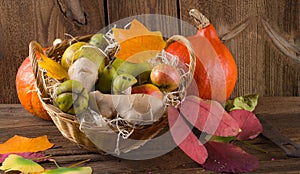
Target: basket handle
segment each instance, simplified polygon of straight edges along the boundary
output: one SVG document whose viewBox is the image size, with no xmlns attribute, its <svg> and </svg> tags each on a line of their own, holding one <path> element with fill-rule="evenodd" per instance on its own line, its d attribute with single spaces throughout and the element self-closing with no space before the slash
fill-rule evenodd
<svg viewBox="0 0 300 174">
<path fill-rule="evenodd" d="M 43 74 L 42 70 L 41 72 L 38 64 L 37 55 L 37 54 L 41 54 L 45 55 L 45 53 L 41 46 L 38 42 L 34 41 L 31 41 L 29 45 L 29 57 L 32 67 L 33 72 L 36 82 L 36 86 L 39 93 L 42 98 L 48 98 L 49 96 L 48 92 L 47 94 L 46 86 L 43 80 Z"/>
<path fill-rule="evenodd" d="M 166 48 L 167 47 L 174 42 L 178 42 L 178 41 L 182 43 L 187 48 L 189 55 L 190 62 L 189 65 L 189 69 L 187 73 L 187 77 L 182 80 L 180 85 L 179 87 L 179 91 L 182 93 L 184 93 L 186 89 L 191 83 L 193 79 L 196 65 L 196 55 L 192 46 L 189 40 L 185 37 L 181 35 L 174 35 L 168 39 L 166 44 Z M 180 95 L 184 95 L 186 94 L 182 94 Z"/>
</svg>

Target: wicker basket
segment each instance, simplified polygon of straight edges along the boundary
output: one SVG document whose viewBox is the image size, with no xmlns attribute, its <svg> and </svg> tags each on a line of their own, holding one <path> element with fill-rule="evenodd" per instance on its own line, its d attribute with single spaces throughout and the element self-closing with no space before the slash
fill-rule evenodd
<svg viewBox="0 0 300 174">
<path fill-rule="evenodd" d="M 36 80 L 36 85 L 40 99 L 44 107 L 63 136 L 79 145 L 80 146 L 91 151 L 101 153 L 106 153 L 113 150 L 104 148 L 115 145 L 117 136 L 116 131 L 112 129 L 104 131 L 101 127 L 90 128 L 86 128 L 84 133 L 77 117 L 63 112 L 52 103 L 50 95 L 47 90 L 48 83 L 45 79 L 46 74 L 40 68 L 37 61 L 37 52 L 44 54 L 56 61 L 60 61 L 64 50 L 71 44 L 80 41 L 88 42 L 92 35 L 88 35 L 64 40 L 59 44 L 50 48 L 45 52 L 38 43 L 34 41 L 31 42 L 29 46 L 29 55 Z M 156 136 L 164 130 L 168 123 L 167 118 L 167 114 L 164 114 L 159 120 L 150 125 L 143 125 L 136 128 L 130 136 L 129 139 L 142 140 L 137 142 L 131 142 L 127 143 L 126 139 L 122 139 L 122 142 L 118 142 L 120 145 L 121 152 L 125 153 L 138 148 L 143 145 L 152 138 Z M 168 45 L 175 41 L 179 41 L 186 45 L 190 54 L 190 63 L 188 76 L 180 83 L 181 94 L 184 95 L 186 87 L 189 85 L 193 77 L 195 66 L 195 54 L 188 40 L 184 36 L 176 35 L 167 40 L 167 45 Z"/>
</svg>

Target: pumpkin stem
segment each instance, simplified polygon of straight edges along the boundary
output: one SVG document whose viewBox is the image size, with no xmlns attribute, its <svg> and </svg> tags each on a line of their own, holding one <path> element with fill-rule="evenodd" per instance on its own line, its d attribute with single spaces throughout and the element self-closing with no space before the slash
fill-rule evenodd
<svg viewBox="0 0 300 174">
<path fill-rule="evenodd" d="M 208 26 L 210 23 L 209 19 L 196 9 L 192 9 L 189 11 L 189 15 L 193 18 L 196 25 L 198 29 L 202 29 Z"/>
</svg>

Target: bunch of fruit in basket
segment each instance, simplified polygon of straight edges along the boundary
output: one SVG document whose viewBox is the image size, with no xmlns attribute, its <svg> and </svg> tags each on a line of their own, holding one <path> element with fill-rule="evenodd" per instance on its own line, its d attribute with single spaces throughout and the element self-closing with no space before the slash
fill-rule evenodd
<svg viewBox="0 0 300 174">
<path fill-rule="evenodd" d="M 105 103 L 101 103 L 100 99 L 104 98 L 107 102 L 120 95 L 129 95 L 129 100 L 123 103 L 129 103 L 135 101 L 141 105 L 148 101 L 152 108 L 162 108 L 150 112 L 163 112 L 164 98 L 167 93 L 178 90 L 180 84 L 182 73 L 177 67 L 177 57 L 167 54 L 164 50 L 166 43 L 160 31 L 151 32 L 142 24 L 138 20 L 133 20 L 129 29 L 114 28 L 106 33 L 98 33 L 93 35 L 88 42 L 79 41 L 69 45 L 62 55 L 61 60 L 55 64 L 61 67 L 59 73 L 65 75 L 54 89 L 53 96 L 53 102 L 61 111 L 71 114 L 79 114 L 85 111 L 91 105 L 90 97 L 95 96 L 101 115 L 111 119 L 114 115 L 115 109 L 111 109 L 104 107 Z M 49 65 L 41 66 L 49 71 Z M 156 102 L 149 102 L 149 97 Z M 147 94 L 145 95 L 132 95 L 134 94 Z M 65 70 L 65 73 L 60 72 Z"/>
</svg>

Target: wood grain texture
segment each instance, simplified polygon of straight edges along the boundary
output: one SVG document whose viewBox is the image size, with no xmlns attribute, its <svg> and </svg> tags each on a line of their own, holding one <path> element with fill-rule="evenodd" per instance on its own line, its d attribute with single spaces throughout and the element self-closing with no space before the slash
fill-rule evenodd
<svg viewBox="0 0 300 174">
<path fill-rule="evenodd" d="M 293 114 L 300 113 L 300 106 L 299 97 L 261 97 L 263 98 L 259 98 L 257 108 L 256 106 L 255 113 L 258 114 L 266 114 L 270 113 L 281 114 L 285 114 L 289 113 Z M 284 105 L 284 107 L 280 106 L 283 105 Z"/>
<path fill-rule="evenodd" d="M 21 63 L 24 58 L 28 55 L 28 44 L 31 39 L 35 36 L 33 21 L 28 19 L 31 19 L 31 11 L 21 9 L 33 9 L 33 4 L 23 1 L 19 1 L 15 0 L 11 1 L 6 1 L 2 0 L 0 4 L 0 17 L 1 21 L 0 28 L 1 37 L 0 42 L 0 74 L 1 84 L 0 97 L 1 103 L 15 103 L 18 101 L 15 89 L 15 84 L 14 80 L 18 67 Z"/>
<path fill-rule="evenodd" d="M 0 0 L 0 37 L 0 79 L 1 83 L 0 92 L 0 103 L 19 103 L 15 88 L 15 78 L 18 68 L 22 62 L 28 55 L 28 46 L 30 41 L 35 40 L 45 47 L 50 46 L 55 38 L 60 38 L 71 37 L 64 34 L 66 33 L 74 36 L 95 33 L 105 26 L 104 8 L 103 1 L 99 0 L 79 1 L 82 8 L 81 11 L 86 21 L 85 23 L 80 23 L 71 15 L 66 15 L 63 10 L 63 6 L 71 2 L 70 0 L 38 0 L 40 1 L 30 0 L 26 1 L 12 0 L 10 1 Z"/>
<path fill-rule="evenodd" d="M 44 47 L 50 46 L 55 38 L 61 38 L 96 33 L 108 25 L 125 18 L 146 14 L 157 14 L 170 16 L 163 21 L 158 18 L 145 18 L 141 21 L 152 30 L 163 30 L 165 36 L 170 36 L 182 32 L 183 36 L 194 34 L 183 26 L 179 26 L 175 19 L 179 18 L 183 21 L 191 24 L 191 20 L 188 16 L 188 11 L 192 8 L 197 8 L 207 16 L 216 28 L 220 36 L 231 36 L 236 27 L 247 23 L 248 25 L 245 29 L 224 42 L 235 58 L 238 68 L 238 80 L 232 97 L 253 93 L 257 93 L 261 96 L 300 96 L 300 63 L 289 57 L 299 58 L 299 49 L 293 49 L 300 35 L 300 0 L 281 0 L 277 1 L 257 0 L 170 0 L 163 1 L 157 0 L 43 0 L 0 0 L 0 82 L 0 103 L 19 103 L 15 88 L 15 77 L 18 67 L 28 54 L 28 45 L 31 40 L 37 40 Z"/>
<path fill-rule="evenodd" d="M 155 0 L 107 0 L 108 21 L 111 25 L 111 23 L 116 23 L 118 27 L 122 27 L 117 24 L 122 22 L 123 20 L 130 21 L 135 18 L 142 22 L 147 28 L 152 31 L 157 30 L 161 31 L 164 37 L 169 37 L 173 35 L 178 34 L 179 30 L 178 25 L 178 16 L 177 11 L 179 10 L 177 6 L 177 0 L 164 0 L 166 1 Z"/>
<path fill-rule="evenodd" d="M 177 1 L 175 0 L 168 0 L 164 1 L 156 0 L 107 0 L 108 11 L 108 15 L 109 23 L 111 23 L 124 18 L 133 16 L 137 15 L 148 14 L 160 14 L 167 15 L 175 17 L 177 17 Z"/>
</svg>

